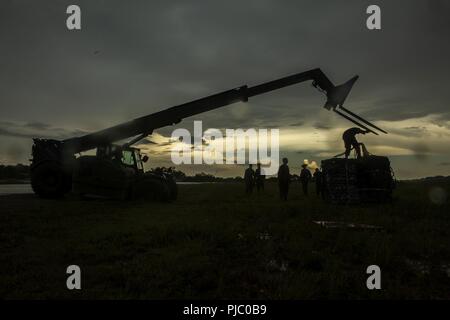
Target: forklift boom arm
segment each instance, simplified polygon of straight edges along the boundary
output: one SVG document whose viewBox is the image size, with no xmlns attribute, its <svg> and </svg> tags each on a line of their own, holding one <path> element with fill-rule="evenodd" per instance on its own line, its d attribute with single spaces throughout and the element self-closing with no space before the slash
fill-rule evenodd
<svg viewBox="0 0 450 320">
<path fill-rule="evenodd" d="M 329 110 L 341 107 L 358 76 L 354 77 L 344 84 L 336 87 L 321 70 L 317 68 L 308 71 L 295 74 L 272 81 L 249 87 L 245 85 L 196 100 L 179 105 L 145 116 L 96 132 L 79 137 L 70 138 L 62 141 L 62 147 L 65 153 L 73 154 L 92 149 L 102 145 L 106 145 L 114 142 L 132 137 L 138 136 L 142 138 L 150 134 L 156 129 L 178 123 L 183 119 L 188 117 L 225 106 L 237 102 L 242 101 L 246 102 L 251 97 L 262 94 L 306 81 L 312 80 L 315 87 L 326 94 L 327 101 L 324 107 Z"/>
</svg>

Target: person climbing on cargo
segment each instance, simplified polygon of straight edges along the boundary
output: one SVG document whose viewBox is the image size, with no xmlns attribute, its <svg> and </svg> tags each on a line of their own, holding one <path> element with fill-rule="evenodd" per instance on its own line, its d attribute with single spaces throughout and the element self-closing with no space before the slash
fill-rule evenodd
<svg viewBox="0 0 450 320">
<path fill-rule="evenodd" d="M 300 173 L 300 181 L 302 185 L 302 189 L 305 196 L 309 195 L 308 194 L 308 184 L 312 177 L 310 170 L 307 168 L 307 164 L 303 163 L 305 164 L 302 164 L 302 169 Z"/>
<path fill-rule="evenodd" d="M 279 167 L 278 174 L 278 181 L 280 197 L 281 200 L 287 200 L 288 191 L 289 191 L 290 178 L 290 174 L 288 165 L 288 161 L 287 157 L 282 159 L 283 164 Z"/>
<path fill-rule="evenodd" d="M 349 157 L 352 147 L 355 149 L 356 153 L 358 159 L 361 158 L 361 151 L 360 144 L 356 139 L 356 134 L 365 134 L 371 131 L 366 130 L 363 130 L 357 127 L 353 127 L 349 129 L 348 129 L 344 132 L 342 137 L 344 141 L 345 149 L 345 156 L 346 160 Z"/>
</svg>

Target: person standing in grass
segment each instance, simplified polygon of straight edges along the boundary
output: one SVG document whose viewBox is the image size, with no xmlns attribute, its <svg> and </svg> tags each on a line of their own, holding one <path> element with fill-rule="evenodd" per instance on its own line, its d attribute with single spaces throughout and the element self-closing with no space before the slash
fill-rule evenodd
<svg viewBox="0 0 450 320">
<path fill-rule="evenodd" d="M 316 187 L 316 193 L 319 197 L 322 193 L 323 183 L 322 179 L 323 179 L 322 173 L 319 168 L 316 168 L 314 173 L 313 176 L 315 181 Z"/>
<path fill-rule="evenodd" d="M 308 194 L 308 184 L 312 177 L 311 172 L 307 168 L 307 164 L 302 164 L 302 169 L 300 173 L 300 182 L 301 182 L 304 195 L 307 196 Z"/>
<path fill-rule="evenodd" d="M 245 171 L 244 176 L 244 180 L 246 188 L 246 194 L 248 195 L 252 194 L 254 183 L 255 173 L 253 169 L 252 168 L 252 164 L 249 164 L 249 166 Z"/>
<path fill-rule="evenodd" d="M 287 158 L 283 158 L 283 164 L 279 167 L 278 174 L 278 181 L 279 187 L 280 199 L 286 201 L 289 189 L 290 179 L 290 174 L 288 164 L 288 160 Z"/>
<path fill-rule="evenodd" d="M 264 190 L 265 175 L 260 163 L 257 164 L 257 168 L 255 171 L 255 177 L 257 190 L 258 192 L 262 190 Z"/>
</svg>

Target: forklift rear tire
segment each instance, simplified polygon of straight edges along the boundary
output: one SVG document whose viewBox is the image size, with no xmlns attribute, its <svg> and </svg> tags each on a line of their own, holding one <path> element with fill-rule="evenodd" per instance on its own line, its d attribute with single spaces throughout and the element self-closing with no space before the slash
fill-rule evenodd
<svg viewBox="0 0 450 320">
<path fill-rule="evenodd" d="M 31 176 L 31 185 L 33 190 L 39 197 L 44 198 L 59 198 L 63 196 L 67 187 L 67 182 L 64 176 L 61 166 L 57 162 L 51 161 L 47 161 L 40 164 L 36 167 L 32 169 Z"/>
</svg>

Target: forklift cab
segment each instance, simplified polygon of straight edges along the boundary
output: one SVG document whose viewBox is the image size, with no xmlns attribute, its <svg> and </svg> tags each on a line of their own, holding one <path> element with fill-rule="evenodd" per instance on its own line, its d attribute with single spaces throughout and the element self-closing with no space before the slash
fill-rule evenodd
<svg viewBox="0 0 450 320">
<path fill-rule="evenodd" d="M 139 149 L 126 146 L 112 145 L 97 147 L 97 155 L 89 156 L 82 156 L 77 159 L 73 173 L 72 186 L 75 193 L 82 195 L 92 195 L 116 198 L 126 198 L 137 181 L 144 176 L 144 170 L 143 163 L 149 160 L 147 156 L 141 157 Z"/>
<path fill-rule="evenodd" d="M 124 148 L 122 149 L 121 160 L 122 164 L 127 167 L 132 168 L 137 172 L 140 173 L 144 173 L 144 168 L 143 164 L 148 161 L 148 156 L 145 155 L 142 157 L 139 149 L 128 147 L 129 148 Z"/>
<path fill-rule="evenodd" d="M 102 159 L 107 159 L 112 161 L 122 167 L 127 168 L 133 169 L 137 173 L 144 173 L 144 168 L 143 163 L 148 162 L 148 156 L 145 155 L 142 157 L 139 149 L 131 147 L 115 145 L 107 145 L 105 146 L 99 146 L 97 149 L 97 158 Z"/>
</svg>

